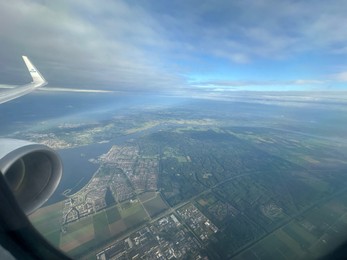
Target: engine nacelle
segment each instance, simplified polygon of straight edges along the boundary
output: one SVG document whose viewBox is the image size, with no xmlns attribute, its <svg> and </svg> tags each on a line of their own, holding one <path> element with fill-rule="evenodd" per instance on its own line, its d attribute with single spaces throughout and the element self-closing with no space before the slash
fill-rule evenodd
<svg viewBox="0 0 347 260">
<path fill-rule="evenodd" d="M 60 159 L 54 150 L 44 145 L 13 139 L 0 139 L 0 170 L 4 176 L 8 185 L 16 198 L 19 205 L 27 215 L 31 213 L 44 204 L 53 193 L 57 187 L 62 176 L 62 164 Z"/>
</svg>

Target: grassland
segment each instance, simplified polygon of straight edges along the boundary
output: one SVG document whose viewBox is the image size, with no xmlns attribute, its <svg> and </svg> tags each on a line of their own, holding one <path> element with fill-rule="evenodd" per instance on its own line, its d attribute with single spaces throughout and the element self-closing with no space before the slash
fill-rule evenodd
<svg viewBox="0 0 347 260">
<path fill-rule="evenodd" d="M 157 193 L 155 192 L 145 192 L 143 193 L 138 196 L 140 201 L 143 203 L 144 202 L 151 199 L 155 198 L 157 195 Z"/>
<path fill-rule="evenodd" d="M 55 246 L 59 246 L 60 242 L 61 223 L 62 219 L 62 212 L 63 204 L 64 203 L 60 202 L 41 208 L 29 216 L 29 218 L 37 230 L 42 234 Z"/>
<path fill-rule="evenodd" d="M 138 200 L 125 202 L 119 205 L 115 205 L 99 212 L 63 226 L 62 232 L 61 219 L 62 203 L 57 203 L 41 209 L 37 211 L 30 217 L 35 227 L 53 244 L 74 257 L 79 257 L 92 250 L 93 250 L 114 237 L 119 235 L 136 227 L 148 220 L 148 216 L 144 208 L 140 202 Z M 156 214 L 157 210 L 161 212 L 163 207 L 161 197 L 153 193 L 148 195 L 147 206 L 151 214 Z"/>
<path fill-rule="evenodd" d="M 61 240 L 60 247 L 62 250 L 71 254 L 75 251 L 81 251 L 87 250 L 88 247 L 85 245 L 88 243 L 93 243 L 95 236 L 94 232 L 95 232 L 93 221 L 92 217 L 87 217 L 74 223 L 70 224 L 66 227 L 67 231 L 61 235 Z"/>
<path fill-rule="evenodd" d="M 143 201 L 143 205 L 150 216 L 153 217 L 166 210 L 168 207 L 165 203 L 161 197 L 159 193 L 157 193 L 155 197 L 144 202 Z"/>
<path fill-rule="evenodd" d="M 120 220 L 121 218 L 121 216 L 117 207 L 111 207 L 106 210 L 106 213 L 108 221 L 110 224 Z"/>
<path fill-rule="evenodd" d="M 93 216 L 93 223 L 95 231 L 95 239 L 98 241 L 103 241 L 107 240 L 110 236 L 109 224 L 107 216 L 105 211 L 102 211 L 94 215 Z"/>
</svg>

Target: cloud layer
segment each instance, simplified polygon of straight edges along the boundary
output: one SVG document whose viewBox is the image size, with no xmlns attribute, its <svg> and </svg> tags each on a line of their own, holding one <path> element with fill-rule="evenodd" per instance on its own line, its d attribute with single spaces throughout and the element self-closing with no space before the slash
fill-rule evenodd
<svg viewBox="0 0 347 260">
<path fill-rule="evenodd" d="M 342 0 L 325 1 L 321 0 L 293 1 L 283 0 L 203 1 L 199 0 L 185 1 L 98 1 L 94 0 L 58 1 L 33 1 L 15 0 L 10 2 L 2 1 L 0 5 L 0 37 L 3 45 L 0 51 L 1 78 L 4 83 L 12 82 L 19 83 L 27 79 L 17 74 L 22 71 L 20 55 L 27 54 L 52 85 L 76 88 L 94 88 L 128 91 L 164 91 L 183 92 L 196 87 L 197 80 L 201 85 L 212 84 L 244 88 L 250 85 L 272 85 L 318 86 L 322 88 L 327 85 L 331 86 L 336 82 L 346 81 L 347 31 L 347 2 Z"/>
</svg>

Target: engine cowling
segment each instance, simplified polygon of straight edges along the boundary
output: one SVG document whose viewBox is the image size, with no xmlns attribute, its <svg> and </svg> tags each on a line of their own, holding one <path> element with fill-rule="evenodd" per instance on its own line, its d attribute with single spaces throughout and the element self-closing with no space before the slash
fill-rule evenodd
<svg viewBox="0 0 347 260">
<path fill-rule="evenodd" d="M 54 192 L 60 182 L 62 175 L 62 164 L 60 159 L 56 152 L 45 145 L 33 143 L 21 140 L 11 139 L 0 139 L 0 170 L 4 176 L 7 183 L 16 198 L 19 205 L 27 215 L 31 213 L 44 204 Z"/>
</svg>

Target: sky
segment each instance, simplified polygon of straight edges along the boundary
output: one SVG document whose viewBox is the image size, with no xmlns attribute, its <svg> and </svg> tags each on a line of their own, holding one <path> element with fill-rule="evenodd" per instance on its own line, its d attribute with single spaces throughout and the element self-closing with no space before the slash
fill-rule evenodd
<svg viewBox="0 0 347 260">
<path fill-rule="evenodd" d="M 4 84 L 22 84 L 31 79 L 20 56 L 27 55 L 48 81 L 48 88 L 94 89 L 118 91 L 185 94 L 192 93 L 224 93 L 237 90 L 267 91 L 308 90 L 347 90 L 347 0 L 245 0 L 215 1 L 193 0 L 178 1 L 120 0 L 115 1 L 99 0 L 50 1 L 38 0 L 0 1 L 0 81 Z"/>
</svg>

